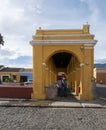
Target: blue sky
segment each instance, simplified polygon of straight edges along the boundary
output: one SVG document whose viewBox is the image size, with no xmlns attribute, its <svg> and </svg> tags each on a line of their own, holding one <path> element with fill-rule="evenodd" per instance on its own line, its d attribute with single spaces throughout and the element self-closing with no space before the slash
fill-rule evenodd
<svg viewBox="0 0 106 130">
<path fill-rule="evenodd" d="M 42 29 L 81 29 L 83 25 L 87 22 L 90 24 L 90 30 L 91 34 L 95 34 L 95 39 L 99 41 L 98 42 L 95 47 L 94 58 L 95 56 L 95 63 L 99 62 L 106 63 L 106 35 L 105 37 L 106 31 L 106 11 L 105 7 L 106 3 L 106 0 L 22 0 L 0 0 L 0 32 L 4 37 L 5 45 L 1 47 L 0 52 L 0 64 L 2 64 L 6 66 L 19 67 L 32 67 L 32 48 L 29 42 L 32 38 L 32 35 L 34 35 L 36 30 L 40 27 L 42 27 Z"/>
</svg>

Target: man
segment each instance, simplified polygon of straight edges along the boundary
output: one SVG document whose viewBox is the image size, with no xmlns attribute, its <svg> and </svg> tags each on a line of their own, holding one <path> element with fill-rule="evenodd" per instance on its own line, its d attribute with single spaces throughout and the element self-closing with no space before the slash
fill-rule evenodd
<svg viewBox="0 0 106 130">
<path fill-rule="evenodd" d="M 66 97 L 67 95 L 67 88 L 66 79 L 63 75 L 61 82 L 61 96 L 62 96 Z"/>
</svg>

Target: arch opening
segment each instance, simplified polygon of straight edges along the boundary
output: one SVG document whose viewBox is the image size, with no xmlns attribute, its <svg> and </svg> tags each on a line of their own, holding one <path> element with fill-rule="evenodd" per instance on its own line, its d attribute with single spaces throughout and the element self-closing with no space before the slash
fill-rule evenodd
<svg viewBox="0 0 106 130">
<path fill-rule="evenodd" d="M 57 68 L 66 68 L 68 65 L 72 57 L 72 54 L 71 54 L 64 52 L 60 52 L 55 54 L 52 56 L 52 58 L 54 63 Z"/>
<path fill-rule="evenodd" d="M 71 92 L 74 92 L 77 96 L 78 94 L 78 87 L 80 83 L 80 63 L 77 57 L 73 54 L 68 52 L 63 51 L 61 52 L 57 52 L 50 57 L 46 63 L 47 67 L 46 65 L 46 78 L 45 82 L 46 80 L 45 84 L 46 82 L 45 86 L 50 86 L 55 83 L 56 83 L 59 78 L 57 77 L 62 77 L 63 74 L 65 74 L 67 83 L 67 86 Z"/>
</svg>

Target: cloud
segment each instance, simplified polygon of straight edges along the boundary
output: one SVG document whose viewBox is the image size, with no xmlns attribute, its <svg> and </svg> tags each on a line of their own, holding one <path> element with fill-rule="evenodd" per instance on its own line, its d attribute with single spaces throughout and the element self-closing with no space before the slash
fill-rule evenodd
<svg viewBox="0 0 106 130">
<path fill-rule="evenodd" d="M 12 66 L 31 66 L 31 62 L 30 58 L 32 57 L 32 48 L 29 42 L 32 38 L 33 33 L 37 26 L 37 22 L 34 20 L 42 13 L 42 9 L 41 7 L 43 0 L 24 0 L 26 1 L 18 0 L 0 0 L 0 32 L 3 36 L 4 42 L 5 42 L 3 47 L 0 50 L 0 56 L 1 56 L 0 60 L 0 64 L 3 64 L 7 66 L 9 65 Z"/>
<path fill-rule="evenodd" d="M 5 49 L 1 51 L 7 51 L 7 48 L 9 48 L 9 51 L 16 51 L 16 53 L 20 53 L 22 55 L 27 55 L 31 56 L 32 54 L 32 48 L 29 42 L 32 38 L 33 33 L 37 26 L 37 22 L 35 20 L 36 18 L 42 11 L 41 5 L 43 0 L 24 0 L 26 1 L 18 0 L 0 0 L 0 34 L 1 32 L 4 38 L 5 45 L 1 48 Z"/>
<path fill-rule="evenodd" d="M 97 63 L 103 63 L 101 64 L 106 63 L 106 58 L 102 59 L 97 59 L 96 61 L 96 58 L 94 62 Z"/>
<path fill-rule="evenodd" d="M 104 0 L 101 2 L 101 0 L 79 0 L 83 3 L 86 4 L 88 8 L 87 8 L 90 13 L 88 16 L 88 21 L 91 25 L 91 33 L 95 34 L 95 37 L 98 41 L 95 47 L 95 52 L 94 50 L 95 54 L 94 52 L 95 56 L 94 54 L 95 58 L 95 62 L 102 62 L 106 61 L 105 59 L 106 55 L 106 50 L 105 52 L 106 46 L 106 39 L 105 35 L 106 33 L 106 29 L 104 28 L 106 25 L 106 14 L 105 16 L 106 11 L 105 7 L 106 3 L 106 1 Z"/>
<path fill-rule="evenodd" d="M 24 9 L 13 6 L 11 2 L 9 0 L 5 0 L 1 2 L 0 3 L 1 3 L 0 6 L 1 13 L 0 14 L 1 20 L 0 18 L 0 22 L 2 25 L 6 25 L 5 24 L 6 21 L 8 26 L 8 22 L 12 24 L 19 22 L 21 22 L 22 18 L 25 18 L 23 17 L 24 15 Z"/>
<path fill-rule="evenodd" d="M 103 1 L 102 3 L 101 0 L 80 0 L 81 2 L 87 5 L 87 9 L 90 13 L 89 16 L 90 22 L 95 23 L 99 22 L 102 20 L 100 19 L 105 20 L 106 20 L 106 19 L 103 18 L 106 18 L 106 16 L 104 15 L 103 15 L 106 11 L 105 9 L 106 1 L 104 0 Z"/>
<path fill-rule="evenodd" d="M 32 56 L 32 48 L 30 44 L 29 43 L 32 39 L 32 35 L 34 35 L 36 30 L 39 26 L 43 29 L 73 29 L 82 28 L 82 25 L 88 21 L 88 22 L 91 26 L 91 33 L 95 35 L 95 39 L 99 40 L 98 41 L 97 45 L 95 47 L 95 60 L 103 58 L 104 60 L 106 52 L 105 53 L 106 44 L 105 46 L 106 40 L 105 36 L 106 32 L 105 28 L 106 24 L 106 8 L 105 10 L 106 1 L 104 0 L 101 3 L 101 0 L 48 0 L 23 0 L 25 1 L 19 0 L 0 0 L 0 33 L 4 36 L 4 40 L 5 44 L 2 48 L 0 53 L 2 56 L 0 63 L 7 63 L 12 65 L 13 59 L 14 61 L 14 66 L 15 64 L 15 60 L 18 65 L 17 58 L 21 57 L 27 59 L 27 58 Z M 6 62 L 6 57 L 8 62 Z"/>
<path fill-rule="evenodd" d="M 2 63 L 2 65 L 10 67 L 21 67 L 28 68 L 32 68 L 32 57 L 30 56 L 19 56 L 19 57 L 12 59 L 11 59 L 7 57 L 2 58 L 4 59 L 0 59 L 0 63 Z"/>
<path fill-rule="evenodd" d="M 0 59 L 6 58 L 12 55 L 12 52 L 11 52 L 7 50 L 0 50 L 0 55 L 1 55 Z"/>
<path fill-rule="evenodd" d="M 13 66 L 14 68 L 15 66 L 27 68 L 32 68 L 32 57 L 30 56 L 20 56 L 15 59 L 13 59 L 9 60 L 9 64 Z"/>
<path fill-rule="evenodd" d="M 19 50 L 11 50 L 7 48 L 8 49 L 1 49 L 0 52 L 0 57 L 1 55 L 0 60 L 0 64 L 7 66 L 16 67 L 32 67 L 32 56 L 28 55 L 22 55 Z"/>
<path fill-rule="evenodd" d="M 18 57 L 20 55 L 19 52 L 14 50 L 15 51 L 8 49 L 1 49 L 0 51 L 0 55 L 1 55 L 0 59 L 8 58 L 9 59 L 14 59 Z"/>
</svg>

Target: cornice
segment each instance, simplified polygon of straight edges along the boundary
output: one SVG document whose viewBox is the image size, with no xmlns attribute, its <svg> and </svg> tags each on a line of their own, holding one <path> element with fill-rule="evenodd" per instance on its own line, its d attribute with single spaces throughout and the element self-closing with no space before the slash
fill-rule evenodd
<svg viewBox="0 0 106 130">
<path fill-rule="evenodd" d="M 69 37 L 77 36 L 75 37 L 80 36 L 94 36 L 92 37 L 96 36 L 92 34 L 62 34 L 60 35 L 56 34 L 52 35 L 48 35 L 42 34 L 44 35 L 34 35 L 32 36 L 33 38 L 38 37 L 46 37 L 44 38 L 49 37 L 62 37 L 71 36 Z"/>
<path fill-rule="evenodd" d="M 90 46 L 94 46 L 97 42 L 97 40 L 33 40 L 29 42 L 31 43 L 29 44 L 34 45 L 78 45 L 81 44 L 79 45 Z"/>
</svg>

